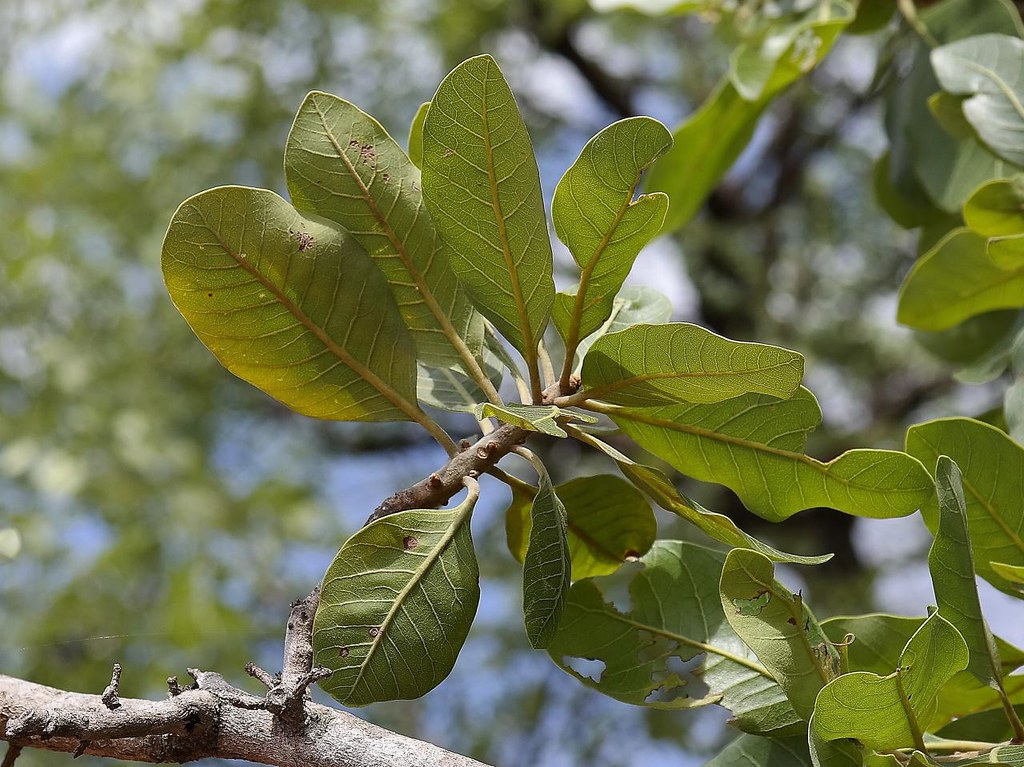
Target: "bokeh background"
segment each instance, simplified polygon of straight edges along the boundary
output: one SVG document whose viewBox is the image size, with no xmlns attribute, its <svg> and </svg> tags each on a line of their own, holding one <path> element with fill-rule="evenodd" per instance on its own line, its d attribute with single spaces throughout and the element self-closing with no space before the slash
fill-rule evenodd
<svg viewBox="0 0 1024 767">
<path fill-rule="evenodd" d="M 407 425 L 320 424 L 291 413 L 225 372 L 195 339 L 164 294 L 159 267 L 160 240 L 177 203 L 203 188 L 235 182 L 283 191 L 282 152 L 291 119 L 307 90 L 326 89 L 370 111 L 403 143 L 412 114 L 454 64 L 483 50 L 495 54 L 513 88 L 534 138 L 547 197 L 590 135 L 621 116 L 647 113 L 673 126 L 697 107 L 726 68 L 730 42 L 702 20 L 597 13 L 582 0 L 0 0 L 0 671 L 73 690 L 101 691 L 116 660 L 124 666 L 123 694 L 158 697 L 166 677 L 190 666 L 217 670 L 256 691 L 241 669 L 250 660 L 276 669 L 287 605 L 317 582 L 337 549 L 381 499 L 439 466 L 444 456 L 426 435 Z M 808 449 L 823 458 L 855 446 L 899 447 L 907 424 L 937 415 L 982 413 L 998 404 L 1001 387 L 963 387 L 894 320 L 896 287 L 914 257 L 913 237 L 895 227 L 871 199 L 871 166 L 887 145 L 872 80 L 881 37 L 844 38 L 823 65 L 771 108 L 750 146 L 694 223 L 643 252 L 631 280 L 669 293 L 679 320 L 695 321 L 733 338 L 784 344 L 807 355 L 807 383 L 821 401 L 826 419 Z M 357 713 L 389 727 L 501 766 L 700 764 L 727 738 L 724 712 L 668 713 L 627 707 L 583 688 L 529 648 L 521 624 L 518 568 L 506 550 L 502 517 L 508 490 L 490 481 L 473 523 L 483 578 L 482 604 L 473 632 L 450 679 L 420 701 L 374 705 Z M 723 490 L 687 485 L 686 490 L 787 550 L 837 553 L 832 563 L 813 572 L 785 571 L 821 616 L 878 609 L 922 616 L 933 598 L 922 558 L 929 541 L 920 520 L 859 521 L 828 511 L 809 511 L 780 527 L 758 523 Z M 547 452 L 555 478 L 613 468 L 562 443 Z M 996 633 L 1024 642 L 1000 596 L 981 584 Z M 65 764 L 71 757 L 26 750 L 18 765 Z M 692 535 L 663 517 L 662 537 Z M 448 418 L 451 431 L 466 434 L 473 424 Z M 559 252 L 563 285 L 571 262 Z"/>
</svg>

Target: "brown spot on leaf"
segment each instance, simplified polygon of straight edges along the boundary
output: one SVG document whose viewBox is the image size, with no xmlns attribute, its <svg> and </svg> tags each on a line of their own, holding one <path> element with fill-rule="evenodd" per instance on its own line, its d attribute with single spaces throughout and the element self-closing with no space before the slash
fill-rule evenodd
<svg viewBox="0 0 1024 767">
<path fill-rule="evenodd" d="M 371 637 L 375 637 L 379 636 L 381 632 L 379 627 L 371 627 L 369 630 L 369 634 Z"/>
<path fill-rule="evenodd" d="M 443 151 L 442 156 L 446 158 L 451 156 L 454 154 L 454 150 L 450 148 L 448 148 Z"/>
<path fill-rule="evenodd" d="M 376 158 L 376 154 L 375 149 L 372 144 L 362 144 L 360 147 L 360 155 L 364 164 L 375 164 Z"/>
<path fill-rule="evenodd" d="M 315 239 L 309 232 L 299 232 L 294 234 L 298 241 L 298 250 L 301 252 L 305 252 L 313 247 Z"/>
<path fill-rule="evenodd" d="M 787 621 L 789 624 L 795 626 L 797 623 L 795 618 L 791 616 Z"/>
<path fill-rule="evenodd" d="M 348 657 L 349 653 L 350 652 L 348 647 L 343 647 L 341 648 L 340 648 L 338 653 L 340 657 L 344 658 Z"/>
<path fill-rule="evenodd" d="M 213 292 L 209 292 L 207 293 L 208 297 L 213 297 L 214 293 Z"/>
<path fill-rule="evenodd" d="M 406 550 L 411 550 L 417 547 L 419 543 L 418 539 L 416 537 L 409 535 L 411 536 L 405 536 L 403 540 L 403 545 Z"/>
<path fill-rule="evenodd" d="M 390 180 L 390 175 L 387 173 L 383 173 L 382 176 L 382 181 L 385 185 L 389 184 Z"/>
</svg>

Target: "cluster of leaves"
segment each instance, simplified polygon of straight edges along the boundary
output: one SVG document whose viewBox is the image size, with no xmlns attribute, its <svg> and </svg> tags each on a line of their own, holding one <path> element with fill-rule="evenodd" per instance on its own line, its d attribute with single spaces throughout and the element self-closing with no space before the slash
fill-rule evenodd
<svg viewBox="0 0 1024 767">
<path fill-rule="evenodd" d="M 802 383 L 803 357 L 780 347 L 728 340 L 693 324 L 671 322 L 669 301 L 652 290 L 623 287 L 639 251 L 660 231 L 685 224 L 745 145 L 769 101 L 822 58 L 844 27 L 870 24 L 845 1 L 792 2 L 764 23 L 752 23 L 743 3 L 683 3 L 672 10 L 730 13 L 741 38 L 727 76 L 705 107 L 673 134 L 652 118 L 628 118 L 598 132 L 555 187 L 550 222 L 580 269 L 576 287 L 555 292 L 549 228 L 530 139 L 513 97 L 493 58 L 479 55 L 454 69 L 415 116 L 406 153 L 373 118 L 339 97 L 312 92 L 301 106 L 287 141 L 285 167 L 290 202 L 266 190 L 224 186 L 191 197 L 175 213 L 163 246 L 163 268 L 170 297 L 196 333 L 229 370 L 302 414 L 333 420 L 417 422 L 454 458 L 460 448 L 425 407 L 472 414 L 484 435 L 503 422 L 544 439 L 574 439 L 602 453 L 619 471 L 554 485 L 540 459 L 520 448 L 536 469 L 536 486 L 499 472 L 514 494 L 506 518 L 510 549 L 523 563 L 523 615 L 528 640 L 580 682 L 626 703 L 675 709 L 717 704 L 729 709 L 742 734 L 711 764 L 847 764 L 1024 763 L 1024 727 L 1015 706 L 1024 704 L 1024 652 L 992 636 L 981 613 L 976 574 L 1011 596 L 1024 596 L 1023 448 L 997 427 L 966 418 L 942 419 L 911 427 L 904 451 L 857 449 L 824 461 L 805 454 L 806 437 L 821 422 L 820 408 Z M 466 476 L 467 496 L 453 508 L 403 510 L 366 525 L 345 544 L 325 576 L 314 636 L 317 663 L 336 671 L 323 687 L 347 706 L 422 695 L 448 676 L 473 620 L 479 598 L 478 571 L 469 524 L 480 488 Z M 774 576 L 776 562 L 813 566 L 828 558 L 794 556 L 767 545 L 685 496 L 659 468 L 639 463 L 601 438 L 611 429 L 688 477 L 727 486 L 753 512 L 775 523 L 815 506 L 877 519 L 922 512 L 936 538 L 929 559 L 938 605 L 925 619 L 870 615 L 821 620 Z M 907 279 L 900 318 L 923 317 L 937 329 L 1011 302 L 1017 240 L 1024 234 L 1018 179 L 989 182 L 963 201 L 965 226 L 944 237 Z M 964 152 L 990 152 L 1000 180 L 1013 152 L 1006 105 L 1019 104 L 1006 56 L 1019 71 L 1024 57 L 1004 31 L 998 38 L 968 39 L 932 50 L 930 61 L 943 90 L 930 102 L 940 131 L 955 123 Z M 929 286 L 966 290 L 977 270 L 934 278 L 928 261 L 960 265 L 971 248 L 1010 276 L 986 297 L 957 301 Z M 706 533 L 712 545 L 658 539 L 651 501 Z M 895 141 L 878 177 L 902 203 L 912 199 L 894 186 L 922 168 Z M 915 21 L 935 35 L 945 14 L 963 13 L 962 0 L 949 0 Z M 936 219 L 950 224 L 950 211 L 929 197 Z M 612 599 L 624 580 L 628 584 L 629 608 Z M 648 169 L 647 194 L 635 195 L 641 176 Z M 949 34 L 962 35 L 965 25 L 948 22 Z M 955 241 L 959 257 L 938 256 Z"/>
</svg>

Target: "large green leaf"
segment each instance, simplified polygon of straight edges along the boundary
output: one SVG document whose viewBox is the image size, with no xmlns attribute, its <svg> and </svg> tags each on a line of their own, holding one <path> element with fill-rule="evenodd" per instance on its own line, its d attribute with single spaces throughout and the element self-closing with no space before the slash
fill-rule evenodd
<svg viewBox="0 0 1024 767">
<path fill-rule="evenodd" d="M 1017 166 L 1024 165 L 1024 106 L 1021 102 L 1024 97 L 1024 39 L 1002 34 L 986 34 L 966 38 L 935 49 L 931 54 L 931 61 L 939 83 L 948 92 L 969 97 L 962 104 L 963 113 L 988 147 L 999 156 Z"/>
<path fill-rule="evenodd" d="M 761 83 L 759 97 L 752 101 L 745 100 L 729 77 L 724 78 L 697 112 L 675 129 L 673 147 L 654 164 L 646 180 L 645 189 L 666 192 L 671 200 L 663 231 L 674 231 L 690 221 L 719 181 L 750 141 L 762 113 L 779 93 L 814 67 L 829 51 L 841 31 L 854 17 L 847 3 L 835 3 L 837 8 L 845 5 L 847 12 L 808 22 L 805 29 L 781 54 L 773 58 L 770 73 L 757 75 Z"/>
<path fill-rule="evenodd" d="M 704 767 L 812 767 L 811 757 L 808 752 L 807 740 L 802 734 L 783 738 L 771 738 L 743 733 L 734 739 L 712 759 L 705 763 Z"/>
<path fill-rule="evenodd" d="M 348 102 L 326 93 L 312 92 L 306 97 L 297 114 L 286 144 L 285 169 L 289 193 L 296 207 L 339 223 L 355 236 L 385 274 L 407 326 L 411 329 L 421 361 L 444 366 L 455 364 L 472 365 L 472 351 L 478 351 L 482 341 L 482 326 L 451 269 L 420 192 L 420 173 L 394 140 L 375 119 Z"/>
<path fill-rule="evenodd" d="M 358 706 L 385 700 L 416 698 L 431 690 L 449 674 L 468 633 L 479 601 L 479 573 L 470 532 L 470 518 L 480 490 L 474 481 L 465 500 L 453 509 L 404 511 L 384 517 L 361 529 L 346 542 L 323 578 L 320 605 L 314 620 L 313 641 L 316 665 L 334 670 L 333 675 L 319 684 L 342 704 Z"/>
<path fill-rule="evenodd" d="M 557 486 L 554 491 L 566 510 L 572 580 L 610 574 L 627 561 L 635 560 L 647 552 L 653 544 L 657 529 L 656 519 L 649 504 L 641 493 L 625 481 L 613 475 L 598 475 L 577 478 Z M 506 528 L 510 550 L 521 562 L 525 557 L 532 524 L 531 514 L 532 498 L 515 497 L 506 514 Z"/>
<path fill-rule="evenodd" d="M 610 333 L 616 332 L 640 323 L 659 324 L 668 322 L 672 315 L 673 309 L 671 302 L 665 295 L 654 289 L 644 286 L 624 286 L 614 299 L 611 312 L 607 320 L 594 332 L 580 341 L 576 349 L 574 372 L 580 373 L 583 361 L 591 346 L 600 338 Z"/>
<path fill-rule="evenodd" d="M 724 617 L 718 586 L 725 554 L 698 545 L 679 541 L 658 541 L 641 560 L 643 567 L 630 581 L 631 611 L 624 614 L 606 600 L 599 587 L 607 579 L 586 579 L 573 584 L 560 628 L 548 649 L 553 661 L 584 684 L 624 702 L 668 709 L 689 708 L 719 703 L 734 713 L 736 725 L 747 732 L 778 733 L 802 729 L 802 724 L 774 679 L 733 631 Z M 600 661 L 604 667 L 595 679 L 572 668 L 573 658 Z M 675 658 L 688 663 L 677 671 Z"/>
<path fill-rule="evenodd" d="M 556 186 L 552 202 L 552 220 L 557 235 L 567 247 L 581 270 L 578 286 L 572 294 L 558 293 L 552 310 L 554 322 L 568 349 L 574 351 L 579 341 L 599 328 L 611 314 L 614 300 L 640 251 L 660 230 L 668 208 L 668 196 L 658 193 L 632 198 L 641 172 L 672 145 L 671 133 L 660 123 L 648 117 L 635 117 L 620 121 L 604 129 L 588 142 L 577 159 Z"/>
<path fill-rule="evenodd" d="M 736 633 L 754 652 L 765 667 L 781 685 L 796 713 L 806 720 L 810 719 L 818 691 L 841 672 L 841 658 L 821 629 L 816 619 L 799 595 L 795 595 L 775 580 L 773 562 L 761 553 L 744 549 L 732 549 L 725 560 L 721 580 L 721 597 L 725 616 Z"/>
<path fill-rule="evenodd" d="M 925 621 L 910 639 L 900 655 L 898 667 L 886 676 L 860 671 L 842 675 L 825 686 L 818 696 L 814 710 L 816 734 L 825 740 L 852 738 L 875 750 L 888 750 L 918 745 L 937 705 L 937 696 L 943 685 L 968 665 L 968 650 L 965 640 L 950 623 L 936 613 Z"/>
<path fill-rule="evenodd" d="M 554 293 L 551 253 L 537 165 L 529 137 L 513 97 L 495 61 L 485 54 L 463 62 L 441 81 L 423 124 L 423 193 L 438 230 L 450 249 L 450 263 L 477 306 L 522 353 L 531 369 L 536 365 L 537 347 L 548 320 Z"/>
<path fill-rule="evenodd" d="M 320 219 L 303 215 L 271 191 L 229 186 L 209 190 L 184 201 L 174 214 L 163 244 L 162 263 L 166 285 L 173 302 L 202 341 L 230 371 L 303 414 L 325 419 L 375 421 L 423 419 L 415 398 L 415 349 L 382 275 L 357 241 L 343 230 Z"/>
<path fill-rule="evenodd" d="M 958 466 L 946 456 L 939 456 L 935 471 L 935 476 L 939 513 L 938 526 L 928 560 L 939 613 L 953 624 L 965 639 L 970 653 L 970 662 L 967 670 L 985 685 L 1000 686 L 1002 678 L 1001 665 L 994 639 L 983 616 L 977 586 L 961 473 Z"/>
<path fill-rule="evenodd" d="M 1024 264 L 1008 270 L 996 265 L 987 255 L 985 238 L 966 228 L 958 228 L 949 233 L 914 265 L 901 287 L 897 317 L 900 322 L 924 330 L 942 330 L 978 314 L 998 309 L 1024 307 Z"/>
<path fill-rule="evenodd" d="M 820 423 L 821 413 L 811 392 L 801 388 L 793 398 L 782 401 L 765 395 L 745 395 L 714 404 L 687 404 L 638 409 L 603 407 L 628 436 L 684 474 L 730 487 L 751 511 L 771 521 L 780 521 L 799 511 L 816 507 L 828 507 L 859 516 L 882 518 L 911 514 L 934 490 L 928 474 L 918 462 L 904 453 L 880 450 L 851 450 L 826 463 L 803 454 L 807 433 Z"/>
<path fill-rule="evenodd" d="M 615 404 L 642 407 L 680 402 L 713 403 L 748 393 L 759 393 L 787 399 L 797 393 L 803 374 L 803 358 L 800 354 L 778 347 L 761 344 L 731 341 L 701 327 L 687 323 L 670 323 L 661 325 L 637 325 L 622 331 L 605 335 L 593 344 L 585 357 L 582 372 L 584 396 L 604 400 Z"/>
<path fill-rule="evenodd" d="M 523 606 L 527 635 L 532 646 L 537 649 L 547 647 L 554 636 L 562 617 L 571 581 L 571 562 L 568 538 L 566 509 L 554 489 L 546 471 L 540 471 L 538 491 L 531 506 L 531 526 L 529 541 L 523 562 Z"/>
<path fill-rule="evenodd" d="M 1015 587 L 992 568 L 991 561 L 997 561 L 1016 566 L 1024 565 L 1024 541 L 1021 531 L 1024 526 L 1024 506 L 1020 503 L 1024 493 L 1024 449 L 999 430 L 987 424 L 967 418 L 947 418 L 912 426 L 907 435 L 907 451 L 927 466 L 935 466 L 940 455 L 947 455 L 957 463 L 963 474 L 963 486 L 975 566 L 978 574 L 1006 593 L 1015 593 Z M 922 514 L 932 531 L 938 527 L 938 505 L 934 497 L 922 506 Z"/>
</svg>

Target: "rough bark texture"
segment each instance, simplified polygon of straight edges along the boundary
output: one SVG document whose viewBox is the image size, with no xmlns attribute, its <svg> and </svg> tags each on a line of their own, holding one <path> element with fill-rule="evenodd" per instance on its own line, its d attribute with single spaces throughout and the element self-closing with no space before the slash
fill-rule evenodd
<svg viewBox="0 0 1024 767">
<path fill-rule="evenodd" d="M 304 767 L 313 763 L 325 767 L 481 767 L 479 762 L 394 733 L 328 707 L 304 701 L 304 721 L 291 727 L 270 711 L 239 706 L 234 688 L 218 686 L 216 674 L 200 674 L 199 689 L 188 689 L 162 702 L 121 698 L 119 707 L 111 711 L 99 696 L 68 692 L 0 675 L 0 737 L 12 745 L 146 762 L 185 762 L 212 757 L 244 760 L 282 767 Z"/>
</svg>

